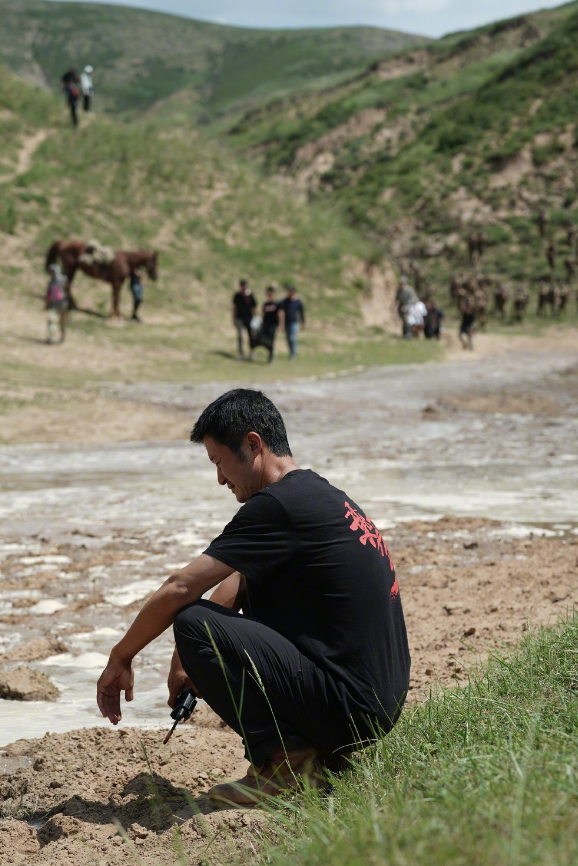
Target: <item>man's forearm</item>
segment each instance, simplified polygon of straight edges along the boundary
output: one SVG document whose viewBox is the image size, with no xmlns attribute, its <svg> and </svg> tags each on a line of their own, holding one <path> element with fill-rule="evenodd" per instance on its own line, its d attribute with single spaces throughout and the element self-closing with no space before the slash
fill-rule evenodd
<svg viewBox="0 0 578 866">
<path fill-rule="evenodd" d="M 171 576 L 153 595 L 145 604 L 124 636 L 112 650 L 111 655 L 124 663 L 128 663 L 147 645 L 166 630 L 173 622 L 179 610 L 185 606 L 201 598 L 203 594 L 227 577 L 233 570 L 208 556 L 202 555 L 195 562 Z"/>
</svg>

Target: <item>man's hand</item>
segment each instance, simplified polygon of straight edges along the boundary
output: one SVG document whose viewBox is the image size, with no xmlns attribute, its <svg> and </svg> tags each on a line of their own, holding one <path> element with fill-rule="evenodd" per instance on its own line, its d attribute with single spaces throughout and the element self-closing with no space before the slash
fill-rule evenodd
<svg viewBox="0 0 578 866">
<path fill-rule="evenodd" d="M 127 702 L 133 699 L 133 680 L 132 661 L 140 651 L 172 624 L 179 610 L 197 600 L 232 573 L 233 569 L 202 553 L 193 563 L 173 573 L 169 578 L 147 601 L 126 633 L 112 650 L 109 662 L 99 680 L 97 690 L 97 702 L 102 714 L 114 724 L 121 720 L 120 693 L 124 691 Z"/>
<path fill-rule="evenodd" d="M 176 647 L 172 659 L 167 683 L 169 692 L 169 697 L 167 702 L 170 708 L 174 708 L 178 696 L 185 688 L 192 688 L 196 695 L 200 697 L 194 685 L 187 675 L 182 665 Z"/>
<path fill-rule="evenodd" d="M 97 702 L 103 717 L 107 717 L 114 726 L 123 718 L 120 707 L 120 694 L 124 691 L 126 701 L 132 701 L 133 695 L 134 674 L 131 662 L 127 663 L 116 658 L 111 654 L 107 665 L 100 677 L 97 684 Z"/>
</svg>

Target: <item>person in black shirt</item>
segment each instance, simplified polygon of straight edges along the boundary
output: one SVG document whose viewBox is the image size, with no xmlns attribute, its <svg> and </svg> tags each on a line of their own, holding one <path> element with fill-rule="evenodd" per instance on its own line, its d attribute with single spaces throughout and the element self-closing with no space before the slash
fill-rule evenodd
<svg viewBox="0 0 578 866">
<path fill-rule="evenodd" d="M 80 77 L 78 73 L 77 67 L 73 65 L 64 74 L 61 79 L 65 97 L 70 109 L 72 123 L 75 128 L 78 126 L 77 109 L 77 105 L 79 96 L 79 91 Z"/>
<path fill-rule="evenodd" d="M 459 334 L 463 349 L 468 349 L 473 350 L 473 328 L 475 321 L 475 312 L 472 304 L 467 298 L 462 309 L 462 316 Z"/>
<path fill-rule="evenodd" d="M 173 623 L 176 645 L 168 680 L 170 707 L 184 687 L 191 687 L 243 738 L 250 769 L 240 782 L 216 785 L 209 793 L 214 803 L 251 804 L 294 787 L 304 778 L 317 787 L 329 760 L 366 744 L 390 730 L 398 718 L 408 690 L 410 659 L 398 583 L 386 544 L 379 530 L 352 498 L 313 471 L 300 469 L 293 459 L 281 414 L 260 391 L 237 389 L 224 394 L 203 410 L 191 434 L 191 441 L 204 444 L 220 485 L 228 487 L 242 507 L 223 531 L 194 562 L 173 574 L 145 605 L 126 634 L 113 649 L 96 691 L 100 713 L 116 725 L 121 718 L 120 693 L 133 700 L 132 658 Z M 208 601 L 201 598 L 212 587 L 218 587 Z"/>
<path fill-rule="evenodd" d="M 291 361 L 296 357 L 298 337 L 300 325 L 305 326 L 305 313 L 304 306 L 301 300 L 298 296 L 295 286 L 289 285 L 287 288 L 287 296 L 279 305 L 279 310 L 282 311 L 283 322 L 290 354 Z"/>
<path fill-rule="evenodd" d="M 262 315 L 263 321 L 261 332 L 262 339 L 262 343 L 269 351 L 269 356 L 268 363 L 272 362 L 274 354 L 274 343 L 276 334 L 279 324 L 279 305 L 274 296 L 275 292 L 273 287 L 266 288 L 266 299 L 263 305 Z"/>
<path fill-rule="evenodd" d="M 251 331 L 250 326 L 257 304 L 246 280 L 239 280 L 239 291 L 234 294 L 232 307 L 233 323 L 237 329 L 238 347 L 238 360 L 244 360 L 243 341 L 243 331 L 246 331 L 249 343 L 249 353 L 248 360 L 253 361 L 253 354 L 251 348 Z"/>
</svg>

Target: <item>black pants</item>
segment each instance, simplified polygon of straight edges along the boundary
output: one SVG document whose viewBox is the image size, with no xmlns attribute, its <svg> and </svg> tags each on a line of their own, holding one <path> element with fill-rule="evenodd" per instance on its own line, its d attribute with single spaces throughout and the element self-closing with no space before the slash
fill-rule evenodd
<svg viewBox="0 0 578 866">
<path fill-rule="evenodd" d="M 261 623 L 209 601 L 200 600 L 182 609 L 175 619 L 174 633 L 181 664 L 201 695 L 216 713 L 244 739 L 246 758 L 259 767 L 282 743 L 287 751 L 312 746 L 325 753 L 345 751 L 363 739 L 371 739 L 372 733 L 359 714 L 351 711 L 341 686 L 300 652 L 295 645 L 278 633 Z"/>
<path fill-rule="evenodd" d="M 75 128 L 78 126 L 77 109 L 77 99 L 69 99 L 69 105 L 71 116 L 72 123 Z"/>
<path fill-rule="evenodd" d="M 91 98 L 90 94 L 84 94 L 83 97 L 83 103 L 84 111 L 86 112 L 90 112 Z"/>
</svg>

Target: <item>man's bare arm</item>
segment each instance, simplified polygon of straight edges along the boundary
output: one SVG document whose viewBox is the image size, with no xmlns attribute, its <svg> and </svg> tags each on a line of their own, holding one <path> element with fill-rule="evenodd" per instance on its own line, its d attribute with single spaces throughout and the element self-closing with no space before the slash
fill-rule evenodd
<svg viewBox="0 0 578 866">
<path fill-rule="evenodd" d="M 211 601 L 230 609 L 238 612 L 242 607 L 245 594 L 246 584 L 244 576 L 238 572 L 235 572 L 220 583 L 210 597 Z"/>
<path fill-rule="evenodd" d="M 179 610 L 202 597 L 204 593 L 233 573 L 233 569 L 209 556 L 202 554 L 192 563 L 171 575 L 159 589 L 149 598 L 124 636 L 113 649 L 111 654 L 121 661 L 128 663 L 147 645 L 166 630 L 173 622 Z"/>
<path fill-rule="evenodd" d="M 120 705 L 120 693 L 124 690 L 126 701 L 132 700 L 133 692 L 132 659 L 146 646 L 172 624 L 179 610 L 202 597 L 203 594 L 233 573 L 233 569 L 203 553 L 194 562 L 170 576 L 145 604 L 125 635 L 111 651 L 109 662 L 98 681 L 97 690 L 97 702 L 103 716 L 108 718 L 114 725 L 121 719 Z"/>
</svg>

